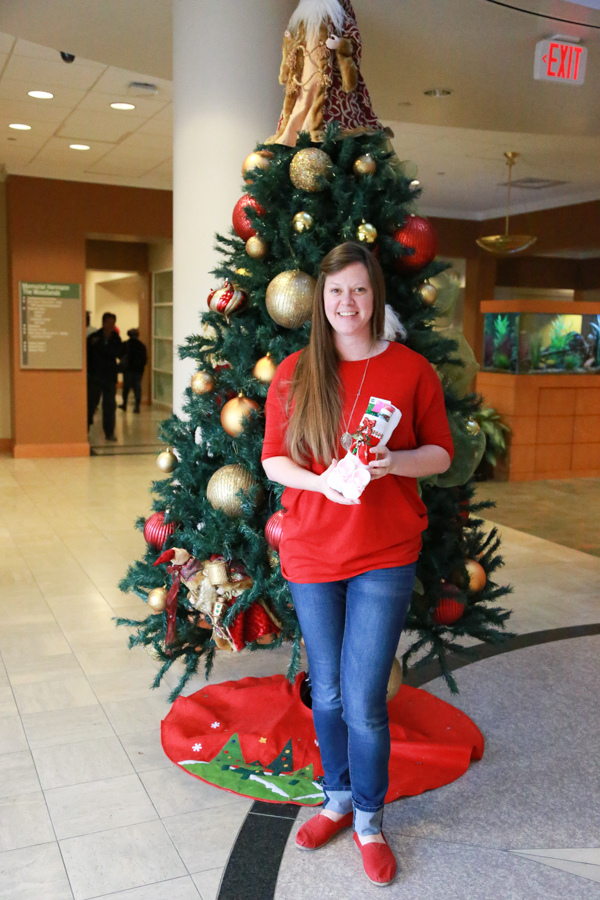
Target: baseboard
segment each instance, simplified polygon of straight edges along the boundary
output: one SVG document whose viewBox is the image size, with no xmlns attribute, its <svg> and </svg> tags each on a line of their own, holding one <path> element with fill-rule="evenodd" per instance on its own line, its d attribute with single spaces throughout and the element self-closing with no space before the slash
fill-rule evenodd
<svg viewBox="0 0 600 900">
<path fill-rule="evenodd" d="M 74 457 L 88 457 L 90 454 L 90 446 L 88 442 L 83 442 L 79 443 L 14 444 L 13 453 L 14 458 L 51 458 Z"/>
</svg>

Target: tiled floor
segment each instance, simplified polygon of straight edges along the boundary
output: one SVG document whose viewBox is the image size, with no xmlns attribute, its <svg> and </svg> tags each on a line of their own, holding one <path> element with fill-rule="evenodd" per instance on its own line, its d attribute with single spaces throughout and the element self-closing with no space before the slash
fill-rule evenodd
<svg viewBox="0 0 600 900">
<path fill-rule="evenodd" d="M 485 482 L 478 486 L 478 497 L 496 501 L 496 508 L 490 517 L 499 522 L 563 545 L 600 557 L 600 479 L 574 479 L 566 480 L 523 482 Z"/>
<path fill-rule="evenodd" d="M 114 900 L 209 900 L 216 898 L 222 870 L 251 802 L 208 786 L 172 767 L 160 749 L 159 726 L 168 709 L 169 683 L 152 693 L 148 687 L 157 669 L 143 651 L 126 649 L 126 630 L 114 628 L 114 615 L 144 613 L 143 603 L 121 594 L 116 586 L 128 563 L 140 553 L 143 539 L 132 527 L 135 518 L 150 509 L 149 485 L 157 471 L 152 457 L 135 455 L 62 460 L 16 460 L 0 455 L 0 533 L 3 551 L 0 567 L 0 896 L 4 900 L 84 900 L 110 897 Z M 515 585 L 513 630 L 525 631 L 599 621 L 600 559 L 505 527 L 506 578 Z M 215 681 L 286 670 L 286 651 L 229 657 L 215 666 Z M 452 844 L 440 843 L 430 855 L 425 837 L 413 836 L 415 858 L 423 853 L 438 879 L 447 866 L 478 867 L 473 850 L 458 858 Z M 543 856 L 552 845 L 531 841 L 522 850 Z M 534 863 L 516 857 L 511 871 L 518 873 Z M 560 872 L 560 878 L 575 878 L 574 897 L 596 895 L 576 892 L 580 879 Z M 459 671 L 459 683 L 470 685 L 471 676 Z M 590 861 L 574 859 L 568 865 L 590 865 Z M 186 692 L 196 691 L 203 681 L 197 679 Z"/>
</svg>

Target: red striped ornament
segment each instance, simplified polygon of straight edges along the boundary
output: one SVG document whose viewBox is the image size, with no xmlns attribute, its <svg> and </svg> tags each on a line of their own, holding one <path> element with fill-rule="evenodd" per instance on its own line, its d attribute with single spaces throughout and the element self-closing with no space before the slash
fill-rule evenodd
<svg viewBox="0 0 600 900">
<path fill-rule="evenodd" d="M 176 526 L 174 522 L 165 523 L 165 514 L 162 512 L 156 512 L 147 519 L 144 526 L 144 538 L 148 544 L 158 550 L 162 549 L 168 537 L 174 533 Z"/>
<path fill-rule="evenodd" d="M 451 625 L 463 616 L 466 607 L 451 597 L 442 597 L 439 601 L 432 615 L 432 619 L 439 625 Z"/>
<path fill-rule="evenodd" d="M 241 309 L 246 305 L 248 298 L 246 293 L 236 288 L 227 281 L 226 281 L 222 288 L 214 290 L 210 293 L 207 299 L 208 306 L 212 311 L 222 313 L 227 319 L 234 312 Z"/>
<path fill-rule="evenodd" d="M 283 519 L 285 514 L 284 510 L 279 510 L 270 517 L 265 527 L 265 537 L 269 545 L 273 550 L 278 551 L 282 535 Z"/>
</svg>

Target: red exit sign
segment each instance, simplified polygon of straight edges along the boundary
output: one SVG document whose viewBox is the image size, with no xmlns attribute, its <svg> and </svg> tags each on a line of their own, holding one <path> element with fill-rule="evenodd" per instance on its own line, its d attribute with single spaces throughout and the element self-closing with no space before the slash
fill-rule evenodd
<svg viewBox="0 0 600 900">
<path fill-rule="evenodd" d="M 572 84 L 584 84 L 588 49 L 573 42 L 567 42 L 557 37 L 538 42 L 536 46 L 534 70 L 534 79 L 543 80 Z"/>
</svg>

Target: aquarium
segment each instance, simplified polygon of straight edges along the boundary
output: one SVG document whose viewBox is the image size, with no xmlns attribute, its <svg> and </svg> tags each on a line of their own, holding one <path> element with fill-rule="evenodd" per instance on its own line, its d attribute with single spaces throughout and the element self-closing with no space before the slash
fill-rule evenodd
<svg viewBox="0 0 600 900">
<path fill-rule="evenodd" d="M 484 317 L 484 337 L 483 370 L 488 371 L 526 374 L 561 373 L 600 373 L 600 315 L 538 312 L 485 312 Z"/>
</svg>

